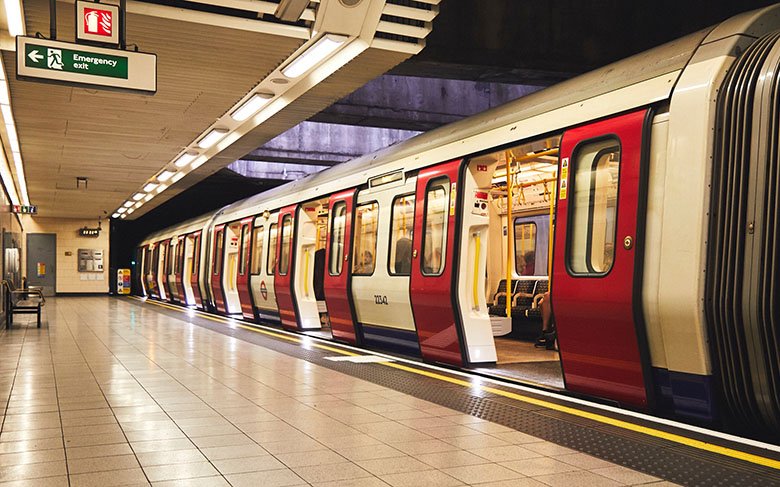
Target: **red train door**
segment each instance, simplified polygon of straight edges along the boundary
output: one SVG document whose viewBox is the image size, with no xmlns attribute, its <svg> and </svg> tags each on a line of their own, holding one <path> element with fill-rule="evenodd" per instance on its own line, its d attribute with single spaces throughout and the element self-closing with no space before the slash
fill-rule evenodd
<svg viewBox="0 0 780 487">
<path fill-rule="evenodd" d="M 212 254 L 210 274 L 210 279 L 212 292 L 215 306 L 218 312 L 227 313 L 224 294 L 222 287 L 222 277 L 224 257 L 225 224 L 221 224 L 214 227 L 212 249 Z"/>
<path fill-rule="evenodd" d="M 352 246 L 352 217 L 356 188 L 331 195 L 329 203 L 330 218 L 328 238 L 326 245 L 326 269 L 324 275 L 324 292 L 332 333 L 334 339 L 352 344 L 358 344 L 358 335 L 355 329 L 355 318 L 350 287 L 351 264 L 350 253 Z"/>
<path fill-rule="evenodd" d="M 277 238 L 279 243 L 278 247 L 276 271 L 274 282 L 275 293 L 281 321 L 284 328 L 292 330 L 298 330 L 298 320 L 292 288 L 293 264 L 293 246 L 295 222 L 295 216 L 297 205 L 291 205 L 282 209 L 279 213 Z"/>
<path fill-rule="evenodd" d="M 460 159 L 421 170 L 418 174 L 415 203 L 415 219 L 410 286 L 412 308 L 418 335 L 422 357 L 426 360 L 462 366 L 463 359 L 452 296 L 454 291 L 452 287 L 455 257 L 454 252 L 455 234 L 456 190 Z"/>
<path fill-rule="evenodd" d="M 552 291 L 553 311 L 557 325 L 563 372 L 567 389 L 614 400 L 624 404 L 647 409 L 649 405 L 649 355 L 641 315 L 641 293 L 635 291 L 641 283 L 641 267 L 644 214 L 642 210 L 644 197 L 641 183 L 642 147 L 643 130 L 648 111 L 641 110 L 564 132 L 560 154 L 561 176 L 559 184 Z"/>
<path fill-rule="evenodd" d="M 169 281 L 169 268 L 172 256 L 171 255 L 171 239 L 168 239 L 161 244 L 161 249 L 164 253 L 162 265 L 162 269 L 159 270 L 160 274 L 160 279 L 162 282 L 162 290 L 164 294 L 164 299 L 171 302 L 173 299 L 171 293 Z"/>
<path fill-rule="evenodd" d="M 247 319 L 254 319 L 252 296 L 249 287 L 249 280 L 250 244 L 252 232 L 251 227 L 254 217 L 249 217 L 241 220 L 241 226 L 239 244 L 239 267 L 236 282 L 236 287 L 241 307 L 243 317 Z"/>
<path fill-rule="evenodd" d="M 201 230 L 192 234 L 193 257 L 192 258 L 192 272 L 190 278 L 190 282 L 196 306 L 203 309 L 203 300 L 201 294 L 199 281 L 200 275 L 201 245 Z"/>
</svg>

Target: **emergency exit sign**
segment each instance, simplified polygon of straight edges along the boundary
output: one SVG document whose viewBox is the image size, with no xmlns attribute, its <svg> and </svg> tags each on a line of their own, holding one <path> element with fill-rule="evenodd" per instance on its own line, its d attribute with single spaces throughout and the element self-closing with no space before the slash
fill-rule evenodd
<svg viewBox="0 0 780 487">
<path fill-rule="evenodd" d="M 156 55 L 115 49 L 100 48 L 44 39 L 17 36 L 17 79 L 50 82 L 70 85 L 136 91 L 147 93 L 156 93 Z"/>
</svg>

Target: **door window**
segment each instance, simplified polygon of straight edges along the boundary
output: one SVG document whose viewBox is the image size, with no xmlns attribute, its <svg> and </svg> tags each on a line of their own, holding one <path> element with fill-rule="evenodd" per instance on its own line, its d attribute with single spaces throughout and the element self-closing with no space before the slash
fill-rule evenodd
<svg viewBox="0 0 780 487">
<path fill-rule="evenodd" d="M 353 250 L 353 275 L 371 275 L 374 271 L 376 259 L 376 249 L 378 222 L 378 204 L 375 202 L 361 205 L 356 207 L 356 215 L 355 230 Z"/>
<path fill-rule="evenodd" d="M 244 275 L 246 271 L 246 255 L 249 248 L 249 224 L 243 224 L 241 232 L 241 237 L 239 249 L 239 274 Z"/>
<path fill-rule="evenodd" d="M 449 206 L 449 178 L 441 178 L 431 182 L 426 193 L 423 247 L 422 274 L 429 276 L 439 275 L 444 271 L 446 237 L 448 220 L 447 213 Z"/>
<path fill-rule="evenodd" d="M 193 242 L 193 274 L 198 274 L 199 270 L 200 246 L 200 235 L 194 237 Z"/>
<path fill-rule="evenodd" d="M 574 159 L 574 177 L 571 194 L 571 224 L 568 259 L 569 270 L 574 274 L 603 275 L 610 271 L 614 261 L 616 233 L 617 202 L 620 160 L 619 142 L 613 138 L 587 143 L 577 149 Z"/>
<path fill-rule="evenodd" d="M 329 274 L 334 276 L 341 274 L 344 260 L 345 233 L 346 227 L 346 202 L 341 201 L 335 204 L 333 210 L 330 248 L 329 265 Z"/>
<path fill-rule="evenodd" d="M 265 231 L 264 226 L 254 227 L 253 234 L 253 238 L 254 246 L 252 254 L 251 265 L 250 271 L 252 275 L 260 275 L 262 264 L 263 242 L 265 235 Z"/>
<path fill-rule="evenodd" d="M 292 234 L 292 218 L 290 214 L 283 216 L 282 224 L 281 247 L 280 252 L 279 271 L 279 275 L 287 275 L 289 269 L 290 257 L 290 245 Z"/>
<path fill-rule="evenodd" d="M 267 275 L 273 275 L 276 269 L 277 247 L 277 224 L 275 223 L 270 225 L 269 230 L 269 245 L 267 261 L 266 270 Z"/>
<path fill-rule="evenodd" d="M 388 268 L 391 275 L 399 275 L 406 276 L 410 275 L 412 256 L 412 232 L 414 224 L 414 195 L 405 195 L 394 198 L 392 212 L 392 222 Z"/>
<path fill-rule="evenodd" d="M 213 271 L 214 275 L 219 275 L 221 272 L 223 256 L 223 229 L 219 229 L 215 234 L 215 250 L 213 262 Z"/>
</svg>

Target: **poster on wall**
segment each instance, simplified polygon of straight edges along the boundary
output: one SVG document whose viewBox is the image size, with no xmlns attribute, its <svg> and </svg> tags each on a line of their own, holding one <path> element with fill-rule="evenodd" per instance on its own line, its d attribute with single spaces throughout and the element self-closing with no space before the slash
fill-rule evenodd
<svg viewBox="0 0 780 487">
<path fill-rule="evenodd" d="M 95 272 L 102 273 L 104 268 L 103 253 L 103 249 L 78 249 L 78 272 Z"/>
</svg>

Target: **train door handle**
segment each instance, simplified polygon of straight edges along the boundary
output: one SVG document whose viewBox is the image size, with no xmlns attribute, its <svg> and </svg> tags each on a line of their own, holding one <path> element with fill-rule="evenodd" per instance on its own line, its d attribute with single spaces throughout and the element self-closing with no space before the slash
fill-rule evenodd
<svg viewBox="0 0 780 487">
<path fill-rule="evenodd" d="M 629 250 L 633 247 L 633 237 L 629 236 L 625 236 L 623 242 L 624 249 Z"/>
<path fill-rule="evenodd" d="M 412 253 L 413 258 L 417 258 L 418 254 L 418 253 L 417 249 L 414 249 Z"/>
</svg>

